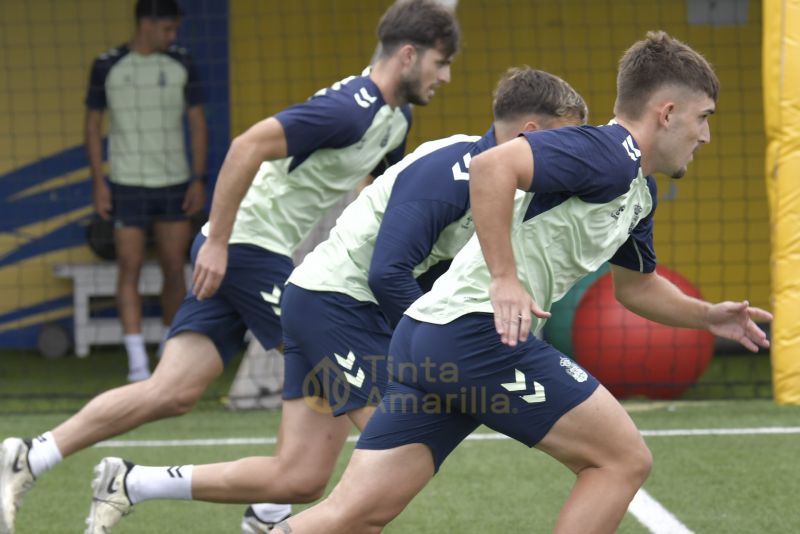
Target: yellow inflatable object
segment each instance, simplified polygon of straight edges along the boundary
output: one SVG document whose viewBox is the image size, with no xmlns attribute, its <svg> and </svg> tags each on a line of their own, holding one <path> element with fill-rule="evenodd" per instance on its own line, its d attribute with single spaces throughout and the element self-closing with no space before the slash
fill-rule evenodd
<svg viewBox="0 0 800 534">
<path fill-rule="evenodd" d="M 767 138 L 766 177 L 770 210 L 772 249 L 771 257 L 773 308 L 775 318 L 772 325 L 772 358 L 774 397 L 778 404 L 800 404 L 800 0 L 763 0 L 763 78 L 765 125 Z"/>
</svg>

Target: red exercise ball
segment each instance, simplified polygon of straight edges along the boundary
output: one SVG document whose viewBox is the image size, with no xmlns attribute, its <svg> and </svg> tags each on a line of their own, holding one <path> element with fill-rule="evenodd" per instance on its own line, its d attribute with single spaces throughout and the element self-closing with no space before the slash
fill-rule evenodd
<svg viewBox="0 0 800 534">
<path fill-rule="evenodd" d="M 599 380 L 617 397 L 643 396 L 654 399 L 670 399 L 678 397 L 694 384 L 706 369 L 713 355 L 714 337 L 709 331 L 670 327 L 649 321 L 625 309 L 614 297 L 611 273 L 597 279 L 585 293 L 578 305 L 572 327 L 572 338 L 576 360 Z M 679 274 L 659 265 L 657 272 L 672 282 L 688 295 L 701 298 L 699 290 Z"/>
</svg>

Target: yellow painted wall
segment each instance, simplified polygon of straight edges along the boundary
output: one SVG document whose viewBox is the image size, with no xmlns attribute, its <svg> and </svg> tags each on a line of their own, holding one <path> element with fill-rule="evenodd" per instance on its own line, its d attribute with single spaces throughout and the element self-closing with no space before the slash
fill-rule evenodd
<svg viewBox="0 0 800 534">
<path fill-rule="evenodd" d="M 24 2 L 0 2 L 0 18 L 3 22 L 0 34 L 0 92 L 3 96 L 0 100 L 0 175 L 44 156 L 83 142 L 84 101 L 92 61 L 102 52 L 127 40 L 133 32 L 133 0 L 118 1 L 92 0 L 32 0 Z"/>
<path fill-rule="evenodd" d="M 460 132 L 482 134 L 489 125 L 492 86 L 506 67 L 523 63 L 561 75 L 583 94 L 589 105 L 593 124 L 609 120 L 614 99 L 616 62 L 624 49 L 651 29 L 663 29 L 703 52 L 716 68 L 722 87 L 717 114 L 712 120 L 712 143 L 699 152 L 686 177 L 677 183 L 676 199 L 661 204 L 656 215 L 656 247 L 660 261 L 693 280 L 710 300 L 750 298 L 755 305 L 769 307 L 769 261 L 768 218 L 763 177 L 764 142 L 761 82 L 761 3 L 751 0 L 747 26 L 712 27 L 688 25 L 685 0 L 461 0 L 457 8 L 463 31 L 463 50 L 453 65 L 453 82 L 439 91 L 431 105 L 416 112 L 411 147 L 424 140 Z M 253 0 L 231 0 L 231 117 L 234 136 L 254 122 L 306 97 L 337 79 L 359 72 L 373 54 L 377 21 L 389 1 L 337 0 L 295 0 L 288 2 Z M 670 180 L 659 177 L 660 196 L 668 194 Z"/>
<path fill-rule="evenodd" d="M 83 143 L 84 102 L 91 63 L 103 51 L 126 40 L 133 31 L 133 1 L 79 0 L 30 0 L 26 2 L 0 2 L 0 50 L 0 176 Z M 53 268 L 57 263 L 91 261 L 95 258 L 85 245 L 38 255 L 0 268 L 0 314 L 72 294 L 72 282 L 53 278 Z M 10 233 L 0 233 L 0 256 L 67 223 L 86 216 L 92 209 L 87 207 L 44 219 Z M 72 308 L 62 307 L 0 324 L 0 333 L 68 315 Z M 88 168 L 64 174 L 16 195 L 20 198 L 41 190 L 54 190 L 66 184 L 89 179 Z"/>
</svg>

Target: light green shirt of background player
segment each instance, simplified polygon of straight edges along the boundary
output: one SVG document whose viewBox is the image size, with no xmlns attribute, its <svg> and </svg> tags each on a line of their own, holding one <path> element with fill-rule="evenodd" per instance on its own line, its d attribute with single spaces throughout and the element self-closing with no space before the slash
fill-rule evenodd
<svg viewBox="0 0 800 534">
<path fill-rule="evenodd" d="M 184 91 L 188 76 L 185 67 L 176 60 L 165 54 L 142 55 L 132 51 L 119 61 L 110 72 L 106 84 L 106 91 L 110 112 L 109 118 L 109 146 L 110 180 L 121 185 L 145 187 L 164 187 L 189 181 L 190 172 L 186 156 L 182 120 L 186 107 Z"/>
</svg>

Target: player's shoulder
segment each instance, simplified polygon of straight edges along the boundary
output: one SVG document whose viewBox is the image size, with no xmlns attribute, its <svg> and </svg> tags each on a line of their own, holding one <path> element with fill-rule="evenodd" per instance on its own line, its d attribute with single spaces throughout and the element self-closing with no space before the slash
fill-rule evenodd
<svg viewBox="0 0 800 534">
<path fill-rule="evenodd" d="M 181 60 L 189 60 L 191 57 L 189 50 L 185 47 L 176 44 L 172 44 L 166 49 L 165 53 L 171 57 Z"/>
<path fill-rule="evenodd" d="M 468 202 L 469 190 L 469 163 L 481 137 L 458 134 L 449 137 L 424 143 L 408 156 L 412 160 L 397 177 L 392 195 L 396 201 L 411 200 L 435 200 L 463 206 Z"/>
<path fill-rule="evenodd" d="M 314 94 L 310 100 L 319 99 L 325 99 L 336 104 L 350 109 L 356 113 L 368 114 L 376 111 L 386 104 L 378 87 L 367 74 L 362 73 L 361 75 L 353 75 L 342 79 L 325 88 L 321 89 Z"/>
<path fill-rule="evenodd" d="M 482 137 L 462 134 L 457 134 L 444 138 L 426 142 L 419 146 L 410 156 L 416 156 L 416 161 L 411 166 L 429 168 L 434 167 L 453 168 L 454 164 L 459 162 L 463 163 L 463 167 L 467 170 L 472 156 L 478 151 L 478 144 Z"/>
<path fill-rule="evenodd" d="M 191 55 L 188 49 L 182 46 L 177 45 L 173 44 L 164 51 L 163 54 L 185 66 L 188 66 L 192 60 Z"/>
<path fill-rule="evenodd" d="M 127 55 L 130 51 L 127 45 L 123 45 L 125 44 L 110 48 L 97 55 L 94 61 L 94 65 L 97 67 L 109 67 L 117 62 Z"/>
<path fill-rule="evenodd" d="M 606 158 L 614 160 L 619 160 L 619 162 L 638 166 L 641 155 L 638 145 L 630 132 L 622 126 L 613 121 L 607 125 L 593 126 L 582 126 L 567 128 L 579 135 L 588 138 L 595 144 L 608 149 L 602 153 Z"/>
<path fill-rule="evenodd" d="M 557 158 L 567 158 L 573 160 L 583 160 L 584 164 L 594 169 L 619 172 L 625 170 L 624 174 L 636 175 L 640 166 L 641 152 L 637 143 L 630 132 L 622 126 L 613 122 L 606 125 L 596 126 L 572 126 L 551 130 L 543 130 L 524 134 L 535 151 L 547 146 L 552 157 Z"/>
</svg>

